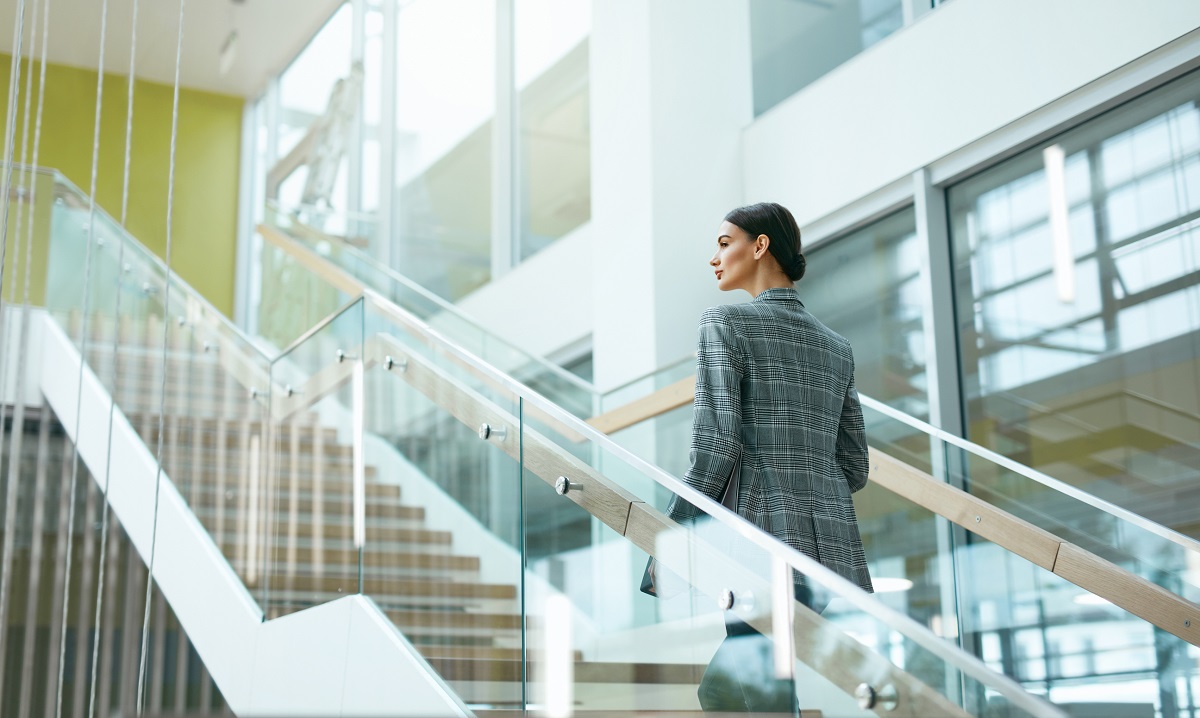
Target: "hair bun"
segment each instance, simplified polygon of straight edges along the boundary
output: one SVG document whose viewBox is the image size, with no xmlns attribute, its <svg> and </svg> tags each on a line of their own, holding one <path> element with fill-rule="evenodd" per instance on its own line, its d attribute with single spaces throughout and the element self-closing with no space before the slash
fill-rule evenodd
<svg viewBox="0 0 1200 718">
<path fill-rule="evenodd" d="M 803 253 L 797 253 L 790 270 L 788 273 L 790 279 L 794 282 L 798 281 L 804 276 L 806 269 L 806 259 Z"/>
</svg>

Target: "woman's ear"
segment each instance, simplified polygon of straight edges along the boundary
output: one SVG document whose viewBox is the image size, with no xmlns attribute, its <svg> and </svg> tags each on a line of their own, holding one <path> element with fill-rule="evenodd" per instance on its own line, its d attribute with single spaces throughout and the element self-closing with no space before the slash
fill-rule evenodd
<svg viewBox="0 0 1200 718">
<path fill-rule="evenodd" d="M 760 259 L 769 251 L 770 238 L 765 234 L 759 234 L 755 241 L 756 246 L 755 249 L 755 259 Z"/>
</svg>

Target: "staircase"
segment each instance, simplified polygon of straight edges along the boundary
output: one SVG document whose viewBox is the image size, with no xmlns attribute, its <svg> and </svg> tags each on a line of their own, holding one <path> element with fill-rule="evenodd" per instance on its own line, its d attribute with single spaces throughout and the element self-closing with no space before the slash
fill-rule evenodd
<svg viewBox="0 0 1200 718">
<path fill-rule="evenodd" d="M 426 507 L 406 500 L 402 487 L 374 466 L 365 466 L 365 547 L 359 552 L 353 537 L 353 448 L 313 410 L 297 413 L 272 427 L 263 421 L 264 396 L 254 397 L 222 367 L 217 347 L 200 340 L 185 320 L 167 323 L 166 384 L 162 359 L 163 321 L 155 314 L 142 321 L 90 327 L 89 365 L 101 378 L 117 376 L 108 382 L 119 406 L 153 453 L 161 441 L 163 469 L 271 620 L 357 593 L 367 594 L 466 704 L 480 707 L 521 709 L 526 666 L 517 574 L 511 583 L 486 582 L 482 576 L 480 556 L 455 551 L 453 532 L 429 527 Z M 594 662 L 575 650 L 573 672 L 576 682 L 590 685 L 600 699 L 615 686 L 626 693 L 652 687 L 654 709 L 698 710 L 694 691 L 706 665 L 693 663 Z M 111 341 L 99 340 L 120 331 L 119 349 L 114 357 Z M 581 688 L 577 698 L 584 710 L 589 689 Z M 266 472 L 256 479 L 254 469 L 266 460 Z M 165 385 L 161 432 L 159 426 L 160 396 Z"/>
</svg>

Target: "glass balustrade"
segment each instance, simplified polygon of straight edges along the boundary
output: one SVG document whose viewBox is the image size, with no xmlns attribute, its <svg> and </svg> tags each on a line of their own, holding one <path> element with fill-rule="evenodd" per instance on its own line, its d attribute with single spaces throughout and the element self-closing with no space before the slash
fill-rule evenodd
<svg viewBox="0 0 1200 718">
<path fill-rule="evenodd" d="M 343 554 L 338 576 L 352 576 L 457 694 L 475 709 L 529 708 L 551 714 L 567 711 L 700 710 L 699 689 L 719 707 L 733 689 L 719 671 L 724 660 L 740 666 L 757 655 L 755 685 L 790 712 L 795 688 L 801 706 L 839 715 L 859 704 L 887 705 L 894 695 L 901 715 L 1051 715 L 1057 712 L 959 652 L 949 642 L 695 495 L 681 482 L 620 447 L 575 417 L 389 304 L 370 299 L 349 305 L 308 334 L 272 364 L 272 411 L 279 434 L 281 382 L 293 389 L 288 411 L 312 411 L 344 430 L 353 455 L 361 432 L 361 475 L 348 514 L 321 522 L 327 557 L 337 537 L 356 548 Z M 305 546 L 289 512 L 273 510 L 272 586 L 286 574 L 279 560 L 288 545 Z M 703 519 L 682 527 L 667 519 L 660 504 L 675 491 L 702 506 Z M 639 591 L 649 554 L 658 557 L 663 599 Z M 795 575 L 802 575 L 824 615 L 797 603 Z M 747 639 L 724 644 L 727 617 L 742 620 Z M 340 596 L 331 583 L 307 594 L 308 606 Z M 301 608 L 276 604 L 291 595 L 269 592 L 268 614 Z"/>
<path fill-rule="evenodd" d="M 874 453 L 871 483 L 854 497 L 867 555 L 880 601 L 986 661 L 991 667 L 1021 681 L 1028 690 L 1051 697 L 1053 702 L 1113 716 L 1140 710 L 1165 713 L 1193 710 L 1198 687 L 1196 635 L 1193 631 L 1200 549 L 1192 540 L 927 425 L 870 398 L 863 398 L 869 443 Z M 692 408 L 688 404 L 620 430 L 612 436 L 618 444 L 678 476 L 687 470 Z M 661 388 L 678 379 L 679 367 L 659 380 L 649 376 L 617 391 L 618 401 L 602 400 L 604 408 L 618 408 L 645 396 L 636 392 Z M 669 495 L 659 491 L 655 499 L 661 509 Z M 636 491 L 643 497 L 656 496 L 643 486 Z M 834 606 L 830 620 L 839 620 Z"/>
<path fill-rule="evenodd" d="M 294 214 L 276 206 L 268 206 L 262 231 L 262 310 L 258 328 L 272 338 L 283 338 L 283 346 L 350 297 L 344 290 L 350 284 L 369 289 L 425 323 L 450 340 L 580 416 L 591 416 L 595 410 L 592 385 L 551 362 L 529 354 L 473 321 L 452 304 L 375 259 L 346 240 L 322 232 L 300 221 Z M 301 307 L 319 305 L 327 309 L 316 318 L 302 312 Z M 325 278 L 317 276 L 315 266 L 327 273 Z M 335 283 L 343 290 L 341 295 L 331 288 Z M 307 269 L 299 259 L 308 259 Z"/>
<path fill-rule="evenodd" d="M 162 442 L 163 470 L 204 522 L 270 618 L 359 592 L 369 597 L 467 703 L 477 709 L 690 711 L 702 708 L 697 690 L 720 702 L 722 655 L 741 665 L 755 655 L 756 684 L 777 699 L 794 691 L 800 702 L 772 705 L 854 715 L 860 705 L 904 715 L 1060 715 L 945 639 L 956 612 L 939 574 L 920 586 L 924 613 L 911 612 L 908 600 L 874 599 L 698 495 L 654 463 L 676 465 L 690 425 L 688 406 L 630 430 L 616 444 L 575 416 L 591 399 L 568 408 L 489 363 L 490 337 L 464 348 L 431 316 L 418 316 L 371 290 L 338 308 L 270 361 L 113 224 L 94 223 L 79 192 L 62 182 L 51 257 L 86 258 L 87 236 L 69 228 L 91 227 L 96 275 L 111 279 L 56 298 L 52 311 L 90 351 L 108 344 L 111 358 L 95 360 L 123 411 L 137 406 L 137 382 L 169 388 L 151 399 L 143 434 L 148 445 Z M 911 470 L 929 470 L 948 462 L 903 431 L 898 436 Z M 662 513 L 674 493 L 699 506 L 700 519 L 681 527 Z M 648 556 L 656 556 L 658 599 L 640 592 Z M 942 521 L 927 512 L 913 531 L 935 541 Z M 726 646 L 727 621 L 750 637 Z M 47 282 L 70 275 L 52 261 Z M 313 306 L 342 298 L 340 288 Z M 899 503 L 896 516 L 920 513 Z M 329 278 L 312 276 L 326 292 Z M 806 588 L 797 602 L 797 575 Z"/>
<path fill-rule="evenodd" d="M 99 208 L 91 211 L 87 197 L 62 176 L 54 172 L 45 285 L 46 309 L 58 320 L 84 354 L 89 367 L 115 402 L 115 411 L 124 417 L 161 465 L 163 475 L 183 497 L 251 591 L 262 586 L 265 515 L 264 475 L 270 363 L 258 348 L 153 255 Z M 108 432 L 108 424 L 80 429 Z"/>
<path fill-rule="evenodd" d="M 361 437 L 361 413 L 364 400 L 360 359 L 363 342 L 363 301 L 355 300 L 314 327 L 271 362 L 270 422 L 265 515 L 269 516 L 266 589 L 263 603 L 269 619 L 360 591 L 365 556 L 362 529 L 365 508 Z"/>
</svg>

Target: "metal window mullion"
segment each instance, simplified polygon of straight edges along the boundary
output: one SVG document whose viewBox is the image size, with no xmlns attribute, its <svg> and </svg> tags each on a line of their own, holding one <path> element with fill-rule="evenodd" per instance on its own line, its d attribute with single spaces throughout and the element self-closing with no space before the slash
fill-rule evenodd
<svg viewBox="0 0 1200 718">
<path fill-rule="evenodd" d="M 394 266 L 393 259 L 396 255 L 393 245 L 393 207 L 396 194 L 396 153 L 395 149 L 397 88 L 396 83 L 398 58 L 397 51 L 397 3 L 386 2 L 379 9 L 383 16 L 383 30 L 381 40 L 381 106 L 378 132 L 380 159 L 380 174 L 379 205 L 376 212 L 375 245 L 374 251 L 377 259 L 386 266 Z"/>
<path fill-rule="evenodd" d="M 365 118 L 365 91 L 359 93 L 359 104 L 351 127 L 347 154 L 347 204 L 345 208 L 347 219 L 345 231 L 348 236 L 356 236 L 360 233 L 358 227 L 362 206 L 362 187 L 363 149 Z M 365 19 L 368 9 L 365 0 L 352 0 L 351 65 L 352 69 L 357 62 L 363 65 L 365 78 Z"/>
<path fill-rule="evenodd" d="M 259 183 L 265 182 L 265 173 L 258 165 L 258 137 L 257 128 L 261 110 L 261 102 L 252 102 L 246 104 L 242 117 L 238 201 L 235 271 L 234 319 L 238 326 L 251 329 L 251 284 L 257 276 L 261 276 L 261 266 L 254 259 L 251 245 L 255 237 L 254 225 L 260 219 L 261 205 L 257 200 Z"/>
<path fill-rule="evenodd" d="M 913 194 L 921 272 L 922 310 L 930 423 L 958 436 L 965 434 L 957 350 L 957 324 L 954 311 L 953 261 L 944 188 L 934 186 L 927 168 L 922 168 L 913 174 Z M 968 545 L 967 531 L 938 516 L 937 533 L 941 598 L 944 614 L 953 606 L 953 616 L 944 615 L 944 619 L 955 622 L 960 648 L 978 656 L 974 628 L 965 624 L 972 612 L 962 610 L 966 603 L 963 558 L 956 549 Z M 964 467 L 959 455 L 940 441 L 931 440 L 931 459 L 933 476 L 964 490 Z M 947 691 L 961 701 L 969 696 L 969 680 L 952 674 L 947 674 Z"/>
<path fill-rule="evenodd" d="M 950 242 L 949 227 L 944 189 L 933 185 L 928 170 L 922 169 L 913 174 L 916 223 L 921 263 L 923 320 L 931 424 L 951 433 L 966 437 L 958 366 L 957 337 L 957 322 L 954 309 L 953 262 Z"/>
<path fill-rule="evenodd" d="M 904 26 L 908 26 L 933 9 L 933 3 L 929 0 L 901 0 Z"/>
<path fill-rule="evenodd" d="M 509 271 L 515 264 L 517 227 L 515 203 L 516 191 L 514 139 L 515 131 L 515 0 L 496 0 L 495 105 L 492 126 L 492 211 L 491 272 L 493 281 Z"/>
</svg>

